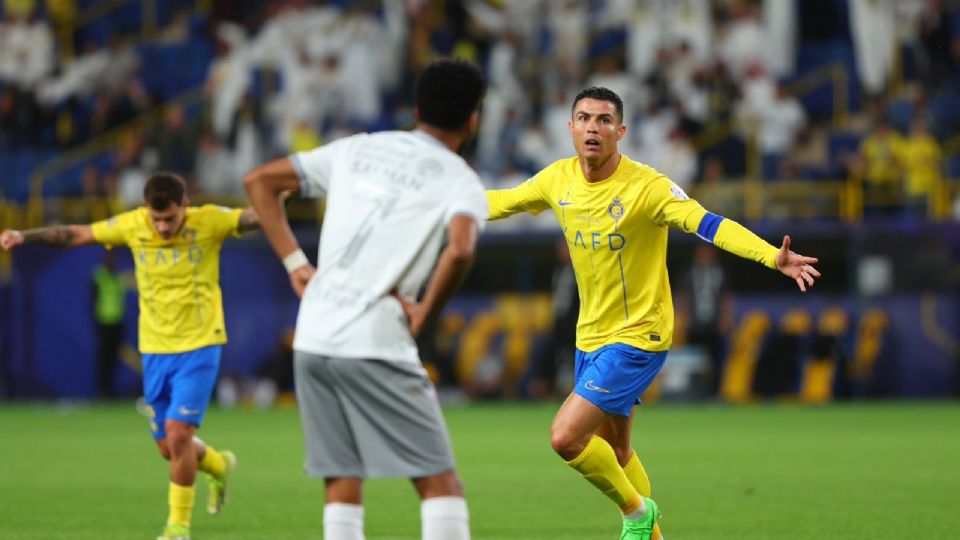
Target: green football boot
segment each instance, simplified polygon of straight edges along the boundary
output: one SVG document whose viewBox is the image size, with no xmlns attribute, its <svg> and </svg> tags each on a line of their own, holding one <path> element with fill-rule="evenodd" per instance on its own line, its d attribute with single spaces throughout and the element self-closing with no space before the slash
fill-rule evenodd
<svg viewBox="0 0 960 540">
<path fill-rule="evenodd" d="M 624 519 L 620 540 L 651 540 L 653 529 L 659 518 L 659 511 L 655 502 L 651 499 L 643 497 L 643 502 L 647 509 L 646 513 L 640 519 Z"/>
<path fill-rule="evenodd" d="M 156 540 L 190 540 L 190 528 L 179 524 L 167 524 L 162 533 Z"/>
<path fill-rule="evenodd" d="M 237 466 L 237 459 L 234 453 L 228 450 L 222 450 L 221 453 L 225 461 L 225 470 L 222 476 L 218 477 L 211 475 L 207 475 L 208 485 L 208 489 L 207 510 L 210 515 L 216 515 L 221 512 L 227 501 L 227 479 Z"/>
</svg>

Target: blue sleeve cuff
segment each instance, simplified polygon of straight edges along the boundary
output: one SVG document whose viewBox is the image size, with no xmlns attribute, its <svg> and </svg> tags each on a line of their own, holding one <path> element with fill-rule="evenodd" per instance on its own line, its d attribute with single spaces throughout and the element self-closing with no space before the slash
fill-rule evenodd
<svg viewBox="0 0 960 540">
<path fill-rule="evenodd" d="M 714 238 L 721 223 L 724 219 L 723 217 L 709 212 L 707 212 L 702 219 L 697 230 L 697 236 L 706 241 L 712 243 L 714 242 Z"/>
</svg>

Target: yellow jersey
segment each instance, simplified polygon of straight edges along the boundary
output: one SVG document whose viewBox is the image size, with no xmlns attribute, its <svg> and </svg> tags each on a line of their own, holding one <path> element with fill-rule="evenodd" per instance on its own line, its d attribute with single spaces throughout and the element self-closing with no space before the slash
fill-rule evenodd
<svg viewBox="0 0 960 540">
<path fill-rule="evenodd" d="M 941 175 L 940 171 L 942 158 L 942 151 L 936 139 L 929 135 L 917 135 L 907 138 L 901 148 L 901 160 L 904 165 L 906 194 L 911 197 L 927 196 L 932 192 L 940 180 Z"/>
<path fill-rule="evenodd" d="M 524 211 L 537 214 L 549 208 L 553 208 L 569 247 L 581 301 L 577 330 L 577 347 L 588 353 L 612 343 L 622 343 L 649 351 L 666 351 L 672 342 L 674 315 L 666 262 L 668 227 L 672 226 L 698 235 L 722 248 L 774 268 L 777 250 L 736 223 L 710 213 L 666 177 L 652 168 L 621 155 L 617 169 L 610 177 L 598 182 L 587 182 L 576 156 L 556 162 L 513 189 L 487 191 L 490 220 L 499 219 Z"/>
<path fill-rule="evenodd" d="M 239 217 L 243 210 L 206 205 L 198 208 L 188 207 L 180 233 L 168 240 L 161 239 L 151 224 L 147 208 L 142 207 L 93 224 L 92 229 L 95 241 L 108 246 L 128 245 L 134 258 L 139 296 L 139 348 L 142 353 L 159 354 L 184 352 L 227 342 L 219 281 L 219 254 L 223 242 L 229 235 L 238 235 Z"/>
<path fill-rule="evenodd" d="M 902 168 L 898 158 L 902 152 L 905 139 L 893 130 L 885 135 L 879 134 L 873 134 L 864 139 L 859 150 L 866 160 L 865 181 L 878 185 L 891 185 L 899 183 L 902 177 Z"/>
</svg>

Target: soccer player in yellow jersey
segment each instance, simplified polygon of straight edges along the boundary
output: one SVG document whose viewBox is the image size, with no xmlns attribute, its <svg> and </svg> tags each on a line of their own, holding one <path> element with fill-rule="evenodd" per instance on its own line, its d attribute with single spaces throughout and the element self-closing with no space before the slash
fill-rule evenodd
<svg viewBox="0 0 960 540">
<path fill-rule="evenodd" d="M 198 469 L 208 474 L 208 513 L 218 514 L 226 499 L 226 478 L 236 465 L 236 457 L 228 450 L 217 451 L 194 436 L 204 415 L 217 376 L 222 346 L 226 341 L 219 278 L 219 252 L 225 238 L 259 226 L 253 209 L 231 209 L 210 205 L 195 208 L 189 207 L 184 180 L 175 174 L 158 172 L 149 179 L 144 188 L 144 206 L 89 225 L 65 225 L 20 231 L 6 230 L 0 236 L 0 246 L 8 250 L 25 242 L 40 242 L 64 246 L 75 246 L 98 243 L 108 246 L 128 245 L 134 258 L 139 296 L 139 346 L 142 356 L 144 395 L 150 417 L 150 428 L 162 456 L 170 462 L 169 509 L 167 524 L 158 540 L 188 540 L 195 493 L 195 478 Z"/>
<path fill-rule="evenodd" d="M 619 153 L 618 142 L 625 134 L 622 99 L 609 89 L 593 87 L 581 92 L 575 99 L 568 128 L 578 155 L 555 162 L 524 183 L 512 189 L 488 191 L 489 219 L 502 219 L 520 212 L 538 213 L 552 208 L 569 245 L 581 302 L 577 328 L 576 385 L 555 416 L 551 430 L 551 443 L 556 453 L 617 505 L 624 516 L 621 540 L 660 539 L 658 506 L 650 499 L 650 481 L 629 441 L 635 404 L 662 367 L 672 338 L 674 319 L 666 263 L 667 235 L 670 225 L 695 234 L 721 248 L 786 274 L 804 291 L 820 274 L 812 266 L 817 260 L 790 252 L 790 238 L 784 236 L 782 248 L 775 248 L 735 222 L 706 211 L 664 175 Z"/>
</svg>

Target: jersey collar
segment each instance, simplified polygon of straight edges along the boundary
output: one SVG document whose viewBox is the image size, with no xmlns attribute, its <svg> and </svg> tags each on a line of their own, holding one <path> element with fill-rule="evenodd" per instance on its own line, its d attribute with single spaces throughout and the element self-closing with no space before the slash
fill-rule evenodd
<svg viewBox="0 0 960 540">
<path fill-rule="evenodd" d="M 446 149 L 446 147 L 440 140 L 428 133 L 419 129 L 413 129 L 412 134 L 428 142 L 444 149 Z"/>
</svg>

